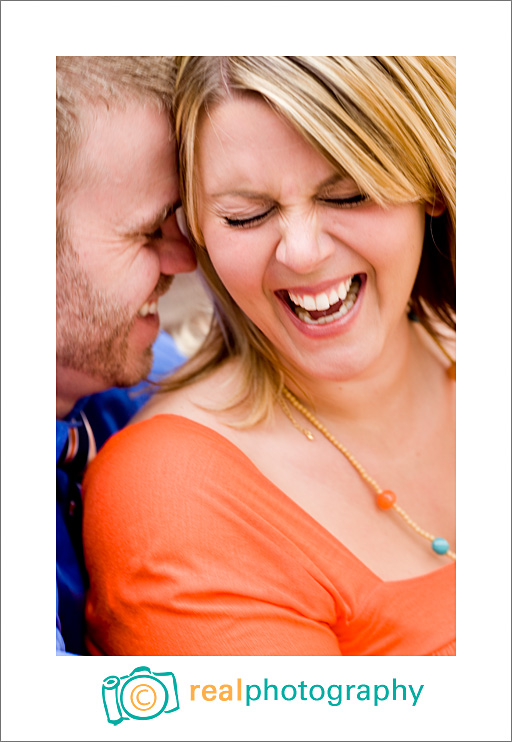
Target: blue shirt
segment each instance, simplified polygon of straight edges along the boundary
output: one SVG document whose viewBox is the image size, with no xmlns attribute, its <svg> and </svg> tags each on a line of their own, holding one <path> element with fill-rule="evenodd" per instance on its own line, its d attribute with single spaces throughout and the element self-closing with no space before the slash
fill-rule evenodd
<svg viewBox="0 0 512 742">
<path fill-rule="evenodd" d="M 152 386 L 144 381 L 135 387 L 128 389 L 115 388 L 81 399 L 65 419 L 56 421 L 56 440 L 57 526 L 56 530 L 57 546 L 57 655 L 76 654 L 85 654 L 84 637 L 84 616 L 85 594 L 88 584 L 82 548 L 80 482 L 58 465 L 59 459 L 68 440 L 68 430 L 80 411 L 84 411 L 94 433 L 98 450 L 112 434 L 123 428 L 154 392 Z M 161 331 L 153 347 L 154 357 L 153 367 L 149 379 L 153 381 L 168 375 L 186 360 L 178 351 L 171 336 Z"/>
</svg>

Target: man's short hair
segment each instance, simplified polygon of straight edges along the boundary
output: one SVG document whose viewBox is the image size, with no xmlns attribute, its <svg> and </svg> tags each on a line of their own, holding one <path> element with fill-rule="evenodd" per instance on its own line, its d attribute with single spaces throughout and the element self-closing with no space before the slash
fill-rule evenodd
<svg viewBox="0 0 512 742">
<path fill-rule="evenodd" d="M 59 207 L 64 195 L 75 182 L 73 178 L 78 173 L 77 158 L 81 142 L 86 134 L 84 111 L 93 106 L 104 105 L 107 110 L 111 106 L 121 107 L 128 101 L 155 104 L 159 110 L 171 111 L 175 78 L 174 57 L 92 56 L 78 56 L 70 57 L 56 56 L 56 129 L 57 251 L 64 233 L 63 216 Z"/>
</svg>

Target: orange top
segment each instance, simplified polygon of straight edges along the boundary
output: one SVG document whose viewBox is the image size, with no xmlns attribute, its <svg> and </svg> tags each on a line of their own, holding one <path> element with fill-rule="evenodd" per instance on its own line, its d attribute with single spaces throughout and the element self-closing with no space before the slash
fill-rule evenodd
<svg viewBox="0 0 512 742">
<path fill-rule="evenodd" d="M 90 467 L 84 483 L 84 544 L 91 585 L 86 608 L 88 650 L 93 654 L 142 655 L 455 655 L 455 564 L 445 565 L 432 573 L 409 579 L 389 582 L 381 580 L 331 534 L 270 481 L 255 466 L 234 444 L 209 428 L 177 415 L 161 415 L 128 427 L 109 440 Z"/>
</svg>

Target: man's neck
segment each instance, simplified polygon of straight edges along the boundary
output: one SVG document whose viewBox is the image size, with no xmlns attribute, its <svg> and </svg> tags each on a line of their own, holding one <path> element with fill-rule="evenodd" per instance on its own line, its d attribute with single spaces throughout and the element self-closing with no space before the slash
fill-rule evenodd
<svg viewBox="0 0 512 742">
<path fill-rule="evenodd" d="M 107 388 L 106 384 L 100 380 L 92 378 L 80 371 L 62 367 L 57 362 L 56 373 L 57 384 L 56 395 L 56 415 L 57 419 L 63 419 L 70 413 L 80 399 L 89 395 L 103 391 Z"/>
</svg>

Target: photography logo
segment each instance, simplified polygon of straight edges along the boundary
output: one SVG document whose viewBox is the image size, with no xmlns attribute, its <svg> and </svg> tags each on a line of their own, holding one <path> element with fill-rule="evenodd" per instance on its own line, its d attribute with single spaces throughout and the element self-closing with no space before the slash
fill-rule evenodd
<svg viewBox="0 0 512 742">
<path fill-rule="evenodd" d="M 154 673 L 147 667 L 143 666 L 135 668 L 129 675 L 119 677 L 115 676 L 109 676 L 103 681 L 102 692 L 103 702 L 108 722 L 115 725 L 129 719 L 144 720 L 152 719 L 163 713 L 169 713 L 179 709 L 176 679 L 172 672 Z"/>
</svg>

